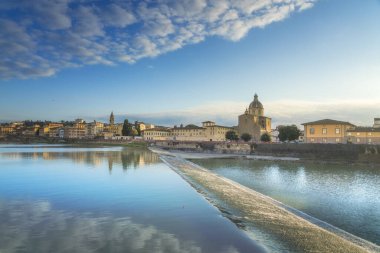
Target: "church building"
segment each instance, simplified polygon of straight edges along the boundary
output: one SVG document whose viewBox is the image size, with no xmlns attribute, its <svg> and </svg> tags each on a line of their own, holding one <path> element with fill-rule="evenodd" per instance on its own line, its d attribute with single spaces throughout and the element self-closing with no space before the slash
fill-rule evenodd
<svg viewBox="0 0 380 253">
<path fill-rule="evenodd" d="M 246 133 L 251 135 L 253 141 L 259 141 L 262 134 L 271 132 L 271 118 L 264 116 L 264 108 L 262 104 L 258 99 L 258 95 L 255 93 L 253 102 L 249 106 L 246 110 L 244 114 L 240 115 L 238 119 L 238 131 L 239 135 Z"/>
</svg>

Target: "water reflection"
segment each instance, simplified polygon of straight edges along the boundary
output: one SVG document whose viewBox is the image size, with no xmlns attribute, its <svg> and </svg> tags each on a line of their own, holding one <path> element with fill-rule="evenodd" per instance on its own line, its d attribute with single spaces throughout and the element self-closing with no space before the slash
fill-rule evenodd
<svg viewBox="0 0 380 253">
<path fill-rule="evenodd" d="M 14 149 L 3 149 L 4 151 L 0 155 L 1 158 L 16 160 L 30 159 L 35 160 L 51 160 L 49 161 L 66 159 L 78 164 L 86 164 L 95 167 L 102 167 L 107 162 L 109 171 L 111 171 L 115 165 L 121 165 L 124 170 L 132 168 L 144 167 L 146 165 L 154 164 L 160 162 L 159 156 L 151 152 L 149 152 L 145 149 L 140 149 L 136 148 L 132 149 L 128 148 L 120 149 L 121 148 L 113 149 L 83 149 L 86 150 L 65 148 L 65 150 L 46 150 L 38 148 L 38 150 L 28 149 L 22 151 L 24 152 L 12 152 Z"/>
<path fill-rule="evenodd" d="M 363 165 L 324 164 L 276 162 L 224 159 L 211 159 L 207 160 L 195 160 L 195 162 L 215 172 L 289 205 L 365 239 L 380 244 L 380 168 Z"/>
<path fill-rule="evenodd" d="M 13 201 L 0 201 L 0 252 L 7 252 L 121 252 L 188 252 L 194 253 L 201 252 L 201 248 L 196 245 L 194 241 L 179 240 L 175 235 L 161 231 L 157 227 L 150 225 L 145 225 L 133 222 L 130 217 L 117 218 L 110 216 L 97 217 L 90 213 L 71 213 L 60 210 L 53 209 L 50 203 L 46 201 L 29 202 Z"/>
<path fill-rule="evenodd" d="M 50 148 L 43 146 L 28 146 L 8 148 L 3 146 L 0 150 L 0 252 L 205 252 L 209 253 L 246 252 L 265 252 L 265 250 L 227 219 L 203 198 L 177 174 L 160 161 L 158 156 L 145 149 L 108 147 L 100 148 L 54 146 Z"/>
</svg>

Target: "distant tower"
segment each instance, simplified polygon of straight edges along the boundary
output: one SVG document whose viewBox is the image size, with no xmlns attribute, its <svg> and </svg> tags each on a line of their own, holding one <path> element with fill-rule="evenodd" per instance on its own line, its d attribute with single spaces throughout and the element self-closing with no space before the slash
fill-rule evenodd
<svg viewBox="0 0 380 253">
<path fill-rule="evenodd" d="M 110 117 L 109 121 L 110 125 L 114 125 L 114 115 L 112 111 Z"/>
</svg>

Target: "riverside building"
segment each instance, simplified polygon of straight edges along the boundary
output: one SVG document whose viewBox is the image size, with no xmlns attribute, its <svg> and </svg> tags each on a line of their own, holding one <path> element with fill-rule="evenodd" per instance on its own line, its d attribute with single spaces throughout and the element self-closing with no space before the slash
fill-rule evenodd
<svg viewBox="0 0 380 253">
<path fill-rule="evenodd" d="M 342 143 L 365 144 L 380 144 L 380 118 L 375 118 L 374 123 L 372 127 L 355 126 L 355 125 L 348 122 L 326 119 L 310 122 L 302 124 L 304 127 L 304 131 L 305 135 L 304 140 L 305 143 Z"/>
<path fill-rule="evenodd" d="M 226 140 L 225 136 L 227 132 L 234 129 L 230 127 L 223 126 L 217 125 L 212 121 L 206 121 L 202 123 L 202 127 L 192 124 L 184 126 L 180 125 L 179 127 L 175 126 L 172 128 L 159 128 L 147 129 L 141 132 L 144 140 L 155 141 L 161 141 L 165 140 L 170 141 L 224 141 Z"/>
<path fill-rule="evenodd" d="M 357 127 L 349 122 L 329 119 L 320 120 L 311 122 L 303 123 L 304 129 L 304 142 L 307 143 L 346 143 L 347 131 Z"/>
</svg>

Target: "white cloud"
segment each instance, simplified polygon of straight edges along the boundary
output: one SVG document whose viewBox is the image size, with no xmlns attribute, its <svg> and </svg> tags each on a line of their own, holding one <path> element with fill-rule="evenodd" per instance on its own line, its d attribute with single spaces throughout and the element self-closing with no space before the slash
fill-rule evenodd
<svg viewBox="0 0 380 253">
<path fill-rule="evenodd" d="M 101 252 L 105 250 L 109 252 L 176 252 L 201 253 L 201 248 L 192 241 L 186 240 L 181 240 L 174 235 L 160 230 L 154 226 L 135 223 L 129 217 L 117 218 L 110 216 L 96 217 L 90 213 L 80 214 L 71 213 L 54 209 L 50 203 L 45 201 L 26 202 L 14 201 L 0 201 L 0 213 L 1 217 L 0 236 L 0 252 L 16 252 L 22 249 L 32 249 L 33 252 L 79 252 Z"/>
<path fill-rule="evenodd" d="M 112 26 L 124 28 L 125 27 L 136 22 L 136 19 L 132 13 L 123 8 L 118 5 L 114 4 L 110 4 L 110 5 L 103 9 L 103 11 L 104 12 L 100 14 L 102 19 L 105 23 L 106 26 Z M 101 12 L 102 10 L 98 10 Z"/>
<path fill-rule="evenodd" d="M 0 51 L 5 52 L 0 59 L 0 79 L 21 78 L 27 78 L 52 75 L 63 68 L 76 67 L 91 64 L 114 64 L 125 61 L 131 63 L 146 57 L 155 57 L 161 54 L 178 49 L 190 44 L 198 43 L 211 36 L 219 36 L 232 41 L 237 41 L 244 37 L 251 29 L 265 26 L 284 19 L 294 12 L 301 11 L 311 7 L 316 0 L 220 0 L 216 1 L 208 0 L 163 0 L 127 1 L 113 0 L 105 2 L 93 0 L 74 1 L 70 0 L 38 0 L 34 1 L 24 0 L 17 1 L 9 0 L 3 0 L 0 4 L 0 9 L 3 13 L 0 27 Z"/>
</svg>

